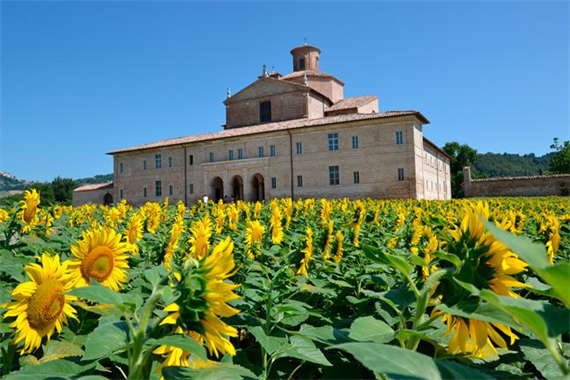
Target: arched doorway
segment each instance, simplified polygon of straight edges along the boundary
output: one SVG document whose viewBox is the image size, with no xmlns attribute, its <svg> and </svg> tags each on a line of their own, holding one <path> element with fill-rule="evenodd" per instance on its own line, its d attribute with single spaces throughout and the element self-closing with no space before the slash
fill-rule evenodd
<svg viewBox="0 0 570 380">
<path fill-rule="evenodd" d="M 262 175 L 258 173 L 252 177 L 252 193 L 253 201 L 261 201 L 265 200 L 265 190 L 264 179 Z"/>
<path fill-rule="evenodd" d="M 235 200 L 243 200 L 243 180 L 241 176 L 237 175 L 233 177 L 232 182 L 232 195 Z"/>
<path fill-rule="evenodd" d="M 103 201 L 104 205 L 111 205 L 113 202 L 113 198 L 111 194 L 110 193 L 106 193 L 104 196 Z"/>
<path fill-rule="evenodd" d="M 221 177 L 214 177 L 211 182 L 211 198 L 216 202 L 217 202 L 224 197 L 224 190 L 223 181 Z"/>
</svg>

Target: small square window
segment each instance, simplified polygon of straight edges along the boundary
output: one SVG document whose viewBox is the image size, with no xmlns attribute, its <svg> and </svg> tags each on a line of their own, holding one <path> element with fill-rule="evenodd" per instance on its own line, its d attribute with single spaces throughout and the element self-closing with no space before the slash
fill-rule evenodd
<svg viewBox="0 0 570 380">
<path fill-rule="evenodd" d="M 303 147 L 302 142 L 296 142 L 296 154 L 299 155 L 303 154 Z"/>
<path fill-rule="evenodd" d="M 329 151 L 335 151 L 339 149 L 338 133 L 330 133 L 328 135 Z"/>
<path fill-rule="evenodd" d="M 147 170 L 147 160 L 143 160 L 143 170 Z"/>
<path fill-rule="evenodd" d="M 234 160 L 234 152 L 233 150 L 229 150 L 228 153 L 228 160 Z"/>
<path fill-rule="evenodd" d="M 169 167 L 173 167 L 173 161 L 172 157 L 168 157 L 168 165 Z"/>
<path fill-rule="evenodd" d="M 276 156 L 276 146 L 274 145 L 270 145 L 270 156 Z"/>
<path fill-rule="evenodd" d="M 262 146 L 258 147 L 258 157 L 264 157 L 264 148 L 265 147 Z"/>
<path fill-rule="evenodd" d="M 339 166 L 329 166 L 329 184 L 332 185 L 338 185 L 340 184 L 339 175 Z"/>
<path fill-rule="evenodd" d="M 303 179 L 302 175 L 298 175 L 297 178 L 297 185 L 298 187 L 302 187 L 303 185 Z"/>
<path fill-rule="evenodd" d="M 272 189 L 276 189 L 277 187 L 277 179 L 276 177 L 272 177 L 271 179 L 271 183 Z"/>
<path fill-rule="evenodd" d="M 402 168 L 398 168 L 398 180 L 400 181 L 404 181 L 405 177 L 404 176 L 404 169 Z M 432 187 L 433 189 L 433 186 Z"/>
<path fill-rule="evenodd" d="M 193 159 L 193 155 L 189 155 L 189 165 L 193 165 L 194 161 Z"/>
<path fill-rule="evenodd" d="M 123 173 L 123 163 L 120 163 L 120 173 Z"/>
<path fill-rule="evenodd" d="M 354 149 L 358 149 L 359 147 L 359 141 L 358 136 L 352 136 L 352 148 Z"/>
<path fill-rule="evenodd" d="M 194 194 L 194 186 L 193 184 L 189 184 L 189 194 Z"/>
<path fill-rule="evenodd" d="M 172 196 L 173 194 L 173 186 L 171 185 L 169 185 L 169 196 Z"/>
<path fill-rule="evenodd" d="M 238 153 L 237 155 L 238 157 L 236 158 L 240 159 L 243 159 L 243 149 L 239 148 L 237 152 Z"/>
<path fill-rule="evenodd" d="M 359 184 L 360 182 L 360 180 L 359 171 L 354 171 L 353 174 L 354 184 Z"/>
<path fill-rule="evenodd" d="M 123 199 L 123 189 L 120 189 L 120 198 Z"/>
<path fill-rule="evenodd" d="M 143 195 L 146 199 L 147 195 L 147 189 L 145 186 L 143 189 Z"/>
<path fill-rule="evenodd" d="M 161 169 L 162 167 L 162 159 L 161 154 L 157 154 L 156 156 L 155 154 L 155 168 L 157 169 Z"/>
<path fill-rule="evenodd" d="M 162 196 L 162 190 L 161 181 L 159 180 L 157 181 L 155 181 L 155 196 L 159 197 Z"/>
<path fill-rule="evenodd" d="M 209 162 L 213 162 L 215 161 L 215 157 L 213 152 L 210 152 L 209 155 Z"/>
</svg>

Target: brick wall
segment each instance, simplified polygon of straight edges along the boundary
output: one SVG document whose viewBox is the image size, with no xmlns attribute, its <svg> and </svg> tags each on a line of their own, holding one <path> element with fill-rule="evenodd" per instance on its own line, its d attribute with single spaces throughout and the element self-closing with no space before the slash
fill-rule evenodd
<svg viewBox="0 0 570 380">
<path fill-rule="evenodd" d="M 570 175 L 549 175 L 522 177 L 509 177 L 472 180 L 471 175 L 471 171 L 470 167 L 464 167 L 464 188 L 466 197 L 516 196 L 534 196 L 565 195 L 564 192 L 570 190 Z"/>
</svg>

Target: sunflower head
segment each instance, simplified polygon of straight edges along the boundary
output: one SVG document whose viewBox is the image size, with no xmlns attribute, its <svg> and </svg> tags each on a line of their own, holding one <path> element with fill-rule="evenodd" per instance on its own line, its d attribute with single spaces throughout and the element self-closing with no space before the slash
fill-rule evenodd
<svg viewBox="0 0 570 380">
<path fill-rule="evenodd" d="M 23 341 L 25 346 L 20 350 L 22 354 L 31 353 L 41 346 L 42 337 L 47 336 L 48 341 L 55 330 L 61 333 L 62 325 L 67 323 L 68 317 L 75 319 L 76 310 L 69 304 L 77 298 L 63 293 L 73 289 L 67 269 L 67 263 L 61 263 L 58 255 L 51 257 L 44 253 L 40 260 L 40 264 L 30 264 L 25 267 L 26 272 L 31 281 L 19 284 L 12 292 L 13 301 L 0 306 L 7 309 L 4 318 L 15 318 L 9 326 L 16 329 L 15 333 L 17 336 L 14 343 L 17 344 Z"/>
<path fill-rule="evenodd" d="M 235 355 L 235 349 L 228 338 L 237 336 L 237 330 L 223 322 L 220 318 L 232 316 L 240 312 L 226 303 L 240 297 L 232 291 L 240 285 L 227 283 L 226 280 L 233 275 L 235 266 L 233 254 L 234 245 L 229 237 L 223 241 L 219 242 L 207 256 L 200 260 L 191 257 L 185 262 L 183 270 L 178 275 L 179 280 L 175 286 L 180 295 L 177 301 L 163 309 L 170 314 L 160 323 L 164 325 L 173 325 L 190 335 L 199 336 L 204 342 L 208 348 L 210 353 L 216 356 L 226 354 Z"/>
<path fill-rule="evenodd" d="M 18 213 L 18 215 L 23 224 L 22 232 L 29 232 L 34 226 L 38 222 L 37 214 L 38 210 L 38 206 L 40 203 L 40 194 L 35 189 L 24 191 L 23 198 L 24 198 L 20 203 L 20 210 Z"/>
<path fill-rule="evenodd" d="M 75 258 L 70 262 L 69 266 L 72 276 L 72 280 L 75 286 L 84 286 L 89 285 L 91 278 L 106 286 L 116 291 L 127 281 L 126 269 L 128 269 L 127 254 L 128 247 L 127 243 L 122 242 L 122 236 L 109 227 L 94 226 L 88 230 L 83 232 L 82 240 L 78 241 L 76 245 L 71 245 L 71 251 Z"/>
</svg>

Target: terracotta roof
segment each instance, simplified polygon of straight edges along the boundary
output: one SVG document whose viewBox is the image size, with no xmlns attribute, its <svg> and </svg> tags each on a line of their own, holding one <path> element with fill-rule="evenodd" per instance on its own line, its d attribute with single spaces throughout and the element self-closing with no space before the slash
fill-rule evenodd
<svg viewBox="0 0 570 380">
<path fill-rule="evenodd" d="M 426 144 L 426 143 L 436 150 L 440 153 L 452 160 L 453 158 L 442 149 L 434 143 L 425 137 L 423 137 L 424 144 Z"/>
<path fill-rule="evenodd" d="M 337 78 L 330 74 L 323 72 L 315 70 L 304 70 L 300 71 L 296 71 L 286 75 L 280 77 L 279 79 L 282 80 L 286 80 L 301 77 L 306 73 L 308 77 L 321 77 L 326 78 L 333 79 L 340 83 L 340 84 L 344 85 L 344 82 L 341 81 Z"/>
<path fill-rule="evenodd" d="M 115 154 L 178 145 L 183 145 L 200 142 L 264 133 L 294 129 L 327 125 L 348 122 L 365 120 L 380 119 L 403 116 L 415 116 L 428 125 L 429 121 L 418 111 L 410 110 L 408 111 L 390 111 L 366 114 L 350 114 L 334 116 L 330 116 L 316 119 L 298 119 L 280 122 L 269 123 L 237 128 L 228 129 L 218 132 L 167 139 L 151 143 L 116 150 L 106 153 L 111 155 Z"/>
<path fill-rule="evenodd" d="M 92 184 L 87 184 L 74 189 L 73 192 L 86 191 L 99 190 L 107 188 L 111 188 L 113 187 L 113 183 L 114 182 L 110 181 L 108 182 Z"/>
<path fill-rule="evenodd" d="M 325 111 L 333 111 L 337 110 L 346 109 L 357 108 L 367 104 L 375 100 L 377 100 L 377 96 L 359 96 L 357 97 L 345 98 L 332 105 L 331 107 L 325 109 Z"/>
</svg>

